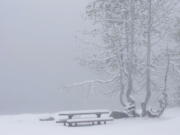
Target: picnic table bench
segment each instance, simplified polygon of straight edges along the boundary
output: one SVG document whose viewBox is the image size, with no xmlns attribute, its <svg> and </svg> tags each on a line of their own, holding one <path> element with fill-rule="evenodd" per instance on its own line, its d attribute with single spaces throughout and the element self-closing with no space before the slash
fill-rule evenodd
<svg viewBox="0 0 180 135">
<path fill-rule="evenodd" d="M 97 124 L 101 124 L 102 121 L 105 125 L 107 121 L 111 121 L 114 119 L 110 117 L 106 117 L 108 118 L 90 118 L 76 119 L 71 119 L 67 120 L 65 126 L 67 124 L 69 126 L 78 126 L 78 124 L 89 124 L 93 125 Z"/>
<path fill-rule="evenodd" d="M 104 114 L 109 114 L 109 111 L 107 110 L 84 110 L 82 111 L 65 111 L 60 113 L 59 115 L 62 116 L 67 116 L 67 119 L 64 119 L 57 122 L 60 123 L 64 123 L 64 125 L 72 126 L 72 125 L 76 126 L 81 123 L 89 123 L 93 125 L 97 123 L 97 124 L 101 124 L 102 121 L 105 125 L 107 121 L 111 121 L 114 120 L 110 117 L 105 117 L 107 118 L 100 117 Z M 97 117 L 93 118 L 82 118 L 76 119 L 78 118 L 72 118 L 75 116 L 83 116 L 85 115 L 94 115 Z"/>
</svg>

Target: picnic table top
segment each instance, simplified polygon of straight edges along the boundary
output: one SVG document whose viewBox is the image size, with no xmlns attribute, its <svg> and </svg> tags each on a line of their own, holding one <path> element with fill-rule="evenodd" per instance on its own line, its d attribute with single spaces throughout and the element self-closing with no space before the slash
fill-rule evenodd
<svg viewBox="0 0 180 135">
<path fill-rule="evenodd" d="M 71 119 L 66 121 L 70 123 L 73 122 L 85 122 L 98 121 L 111 121 L 114 119 L 111 117 L 105 117 L 103 118 L 90 118 L 76 119 Z"/>
<path fill-rule="evenodd" d="M 101 109 L 103 110 L 86 110 L 72 111 L 63 111 L 58 114 L 60 115 L 78 115 L 91 114 L 107 114 L 111 111 L 107 110 Z"/>
</svg>

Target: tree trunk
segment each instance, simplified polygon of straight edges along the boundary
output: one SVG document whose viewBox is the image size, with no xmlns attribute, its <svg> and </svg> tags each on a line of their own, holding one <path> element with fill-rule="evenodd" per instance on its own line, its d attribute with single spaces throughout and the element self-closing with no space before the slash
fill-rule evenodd
<svg viewBox="0 0 180 135">
<path fill-rule="evenodd" d="M 151 68 L 150 70 L 151 66 L 150 63 L 151 65 L 151 36 L 152 20 L 152 11 L 151 13 L 152 7 L 152 1 L 150 0 L 148 0 L 148 24 L 147 39 L 147 58 L 146 63 L 147 61 L 146 66 L 146 94 L 144 103 L 142 103 L 142 116 L 145 116 L 147 111 L 147 106 L 149 101 L 151 97 Z"/>
<path fill-rule="evenodd" d="M 167 46 L 167 63 L 165 76 L 164 81 L 164 93 L 168 94 L 167 93 L 167 86 L 168 76 L 170 63 L 170 59 L 169 50 Z"/>
<path fill-rule="evenodd" d="M 124 97 L 123 99 L 124 95 L 124 89 L 123 76 L 124 78 L 123 73 L 123 66 L 124 68 L 123 59 L 123 54 L 121 53 L 120 59 L 119 63 L 120 61 L 120 95 L 119 96 L 121 105 L 124 107 L 126 107 L 126 105 L 124 101 Z"/>
<path fill-rule="evenodd" d="M 123 99 L 124 95 L 124 86 L 125 85 L 121 84 L 121 90 L 119 96 L 120 102 L 123 107 L 126 107 L 126 105 L 124 101 L 124 97 Z"/>
<path fill-rule="evenodd" d="M 160 107 L 160 111 L 158 115 L 159 118 L 164 112 L 168 105 L 168 98 L 167 89 L 168 75 L 169 71 L 170 61 L 169 50 L 167 46 L 167 63 L 165 75 L 164 82 L 164 90 L 162 94 L 162 99 L 159 100 Z"/>
<path fill-rule="evenodd" d="M 134 20 L 135 4 L 135 0 L 130 0 L 130 30 L 128 34 L 130 34 L 130 46 L 128 42 L 128 88 L 126 94 L 127 99 L 130 104 L 135 104 L 135 102 L 131 96 L 132 95 L 133 87 L 133 81 L 132 77 L 133 71 L 133 64 L 134 48 L 133 50 L 134 46 Z M 129 38 L 128 36 L 127 38 Z"/>
</svg>

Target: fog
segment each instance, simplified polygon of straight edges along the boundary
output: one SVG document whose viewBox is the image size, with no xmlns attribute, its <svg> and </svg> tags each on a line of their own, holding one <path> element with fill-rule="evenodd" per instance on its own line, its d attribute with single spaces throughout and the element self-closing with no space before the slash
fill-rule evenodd
<svg viewBox="0 0 180 135">
<path fill-rule="evenodd" d="M 89 79 L 96 78 L 94 74 L 87 69 L 79 66 L 76 59 L 79 52 L 78 43 L 75 37 L 82 28 L 82 27 L 85 22 L 82 16 L 86 5 L 87 1 L 83 0 L 38 0 L 1 0 L 0 3 L 0 64 L 0 113 L 16 113 L 47 112 L 60 111 L 60 110 L 90 107 L 94 108 L 102 106 L 108 103 L 110 101 L 105 101 L 98 98 L 97 97 L 98 103 L 89 101 L 89 103 L 83 101 L 80 97 L 78 91 L 74 92 L 75 94 L 62 93 L 61 88 L 64 85 Z"/>
</svg>

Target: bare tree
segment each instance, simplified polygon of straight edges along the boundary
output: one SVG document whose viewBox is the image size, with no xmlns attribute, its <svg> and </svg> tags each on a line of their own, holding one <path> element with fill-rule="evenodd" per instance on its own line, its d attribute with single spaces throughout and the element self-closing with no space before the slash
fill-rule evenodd
<svg viewBox="0 0 180 135">
<path fill-rule="evenodd" d="M 112 77 L 108 80 L 99 80 L 87 81 L 79 83 L 75 83 L 67 88 L 78 86 L 87 85 L 94 86 L 99 84 L 104 85 L 108 84 L 112 85 L 112 90 L 103 93 L 109 94 L 112 93 L 119 93 L 120 104 L 124 107 L 128 107 L 133 108 L 134 116 L 136 115 L 136 106 L 139 102 L 132 97 L 134 93 L 137 95 L 142 97 L 143 93 L 145 94 L 145 99 L 143 99 L 141 106 L 142 112 L 142 116 L 158 117 L 162 115 L 167 105 L 167 91 L 168 77 L 170 66 L 170 58 L 168 48 L 165 54 L 163 50 L 166 50 L 163 40 L 167 37 L 170 25 L 169 25 L 172 8 L 175 4 L 176 0 L 170 2 L 167 0 L 149 0 L 145 1 L 141 0 L 93 0 L 87 7 L 86 13 L 89 19 L 93 21 L 95 29 L 89 32 L 93 37 L 93 38 L 98 35 L 103 42 L 100 44 L 90 42 L 94 47 L 98 48 L 96 53 L 92 53 L 91 57 L 81 59 L 81 62 L 87 66 L 102 72 L 103 71 Z M 158 100 L 159 105 L 158 111 L 154 111 L 148 107 L 153 92 L 155 88 L 162 84 L 158 84 L 153 80 L 154 72 L 159 72 L 160 69 L 162 73 L 157 78 L 164 78 L 164 89 L 160 93 L 162 98 Z M 167 66 L 162 66 L 156 65 L 156 61 L 165 63 L 167 59 Z M 161 50 L 157 53 L 156 48 Z M 152 112 L 156 112 L 154 116 Z M 119 85 L 114 85 L 115 83 Z"/>
</svg>

